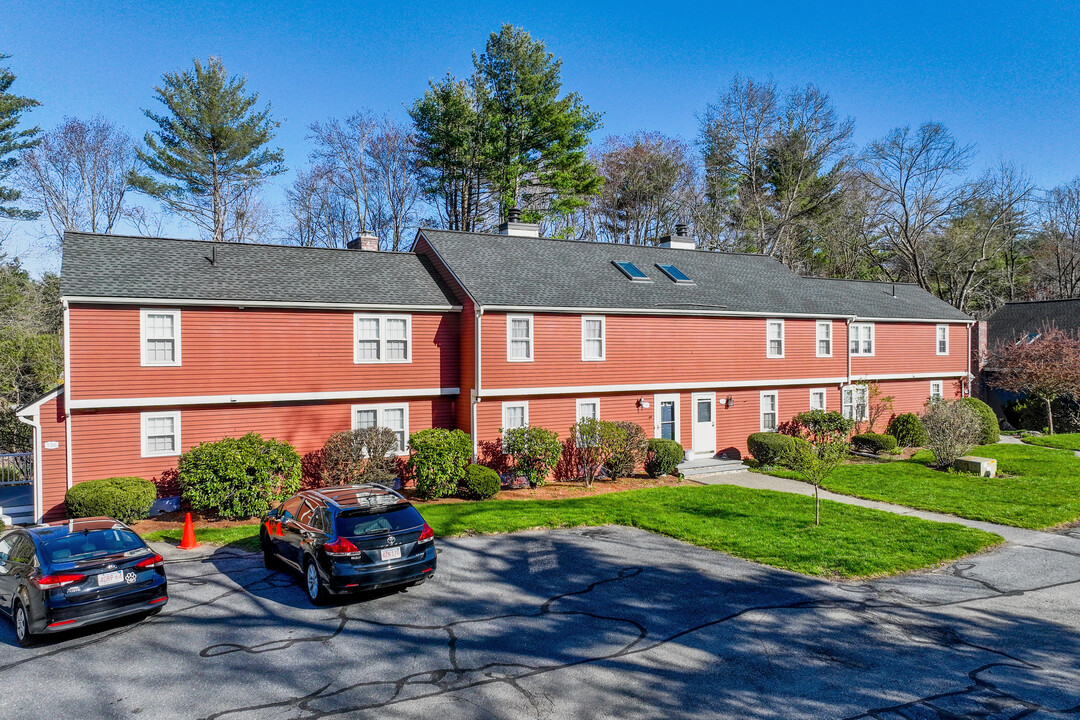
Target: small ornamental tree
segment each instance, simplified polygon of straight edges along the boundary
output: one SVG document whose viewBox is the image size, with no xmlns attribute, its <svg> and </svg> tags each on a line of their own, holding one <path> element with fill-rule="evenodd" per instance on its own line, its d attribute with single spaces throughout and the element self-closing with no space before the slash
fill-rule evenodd
<svg viewBox="0 0 1080 720">
<path fill-rule="evenodd" d="M 504 448 L 504 453 L 512 458 L 514 471 L 527 478 L 531 487 L 542 486 L 560 460 L 563 449 L 556 432 L 537 426 L 525 426 L 502 431 Z"/>
<path fill-rule="evenodd" d="M 990 383 L 997 388 L 1026 396 L 1042 403 L 1046 410 L 1049 434 L 1054 434 L 1052 403 L 1056 398 L 1080 399 L 1080 335 L 1061 330 L 1052 323 L 1041 325 L 1034 337 L 1013 343 L 1001 342 L 993 348 L 987 366 L 992 372 Z"/>
<path fill-rule="evenodd" d="M 951 401 L 936 399 L 928 402 L 924 411 L 920 418 L 928 438 L 927 446 L 935 456 L 935 467 L 945 469 L 953 465 L 956 460 L 969 452 L 978 443 L 982 433 L 982 425 L 978 413 L 968 405 L 957 400 Z"/>
<path fill-rule="evenodd" d="M 848 439 L 854 422 L 835 411 L 814 410 L 796 415 L 793 420 L 801 429 L 800 438 L 805 442 L 795 442 L 787 453 L 785 465 L 815 487 L 815 525 L 820 525 L 820 505 L 819 490 L 822 483 L 848 456 Z"/>
<path fill-rule="evenodd" d="M 394 479 L 397 474 L 396 458 L 392 454 L 397 442 L 397 437 L 393 430 L 383 427 L 372 427 L 335 433 L 327 441 L 322 450 L 321 477 L 323 485 L 348 485 L 368 482 L 384 484 Z"/>
<path fill-rule="evenodd" d="M 644 462 L 648 448 L 648 441 L 642 427 L 636 423 L 628 421 L 616 421 L 615 424 L 624 431 L 625 435 L 606 462 L 605 466 L 613 479 L 632 475 L 637 466 Z"/>
<path fill-rule="evenodd" d="M 626 431 L 613 422 L 586 417 L 581 419 L 570 428 L 570 437 L 576 444 L 576 457 L 581 468 L 583 478 L 587 487 L 592 487 L 594 481 L 604 466 L 626 441 Z"/>
</svg>

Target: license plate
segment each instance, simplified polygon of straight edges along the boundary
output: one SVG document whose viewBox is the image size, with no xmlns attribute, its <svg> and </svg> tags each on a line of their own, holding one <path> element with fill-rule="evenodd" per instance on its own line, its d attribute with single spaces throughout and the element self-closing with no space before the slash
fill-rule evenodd
<svg viewBox="0 0 1080 720">
<path fill-rule="evenodd" d="M 399 559 L 401 556 L 401 548 L 399 547 L 381 549 L 381 560 L 385 561 L 388 560 Z"/>
<path fill-rule="evenodd" d="M 115 571 L 113 572 L 108 572 L 97 575 L 97 585 L 100 587 L 118 584 L 124 582 L 124 575 L 123 571 Z"/>
</svg>

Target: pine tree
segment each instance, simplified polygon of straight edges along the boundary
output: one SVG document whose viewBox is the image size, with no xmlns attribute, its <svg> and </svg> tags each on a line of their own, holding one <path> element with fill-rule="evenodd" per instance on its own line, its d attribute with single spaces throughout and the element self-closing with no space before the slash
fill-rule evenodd
<svg viewBox="0 0 1080 720">
<path fill-rule="evenodd" d="M 155 88 L 159 100 L 169 111 L 164 115 L 144 109 L 144 114 L 156 123 L 159 129 L 145 136 L 146 151 L 138 150 L 139 158 L 153 175 L 132 172 L 130 182 L 135 189 L 161 201 L 172 211 L 191 220 L 215 241 L 237 240 L 251 220 L 245 217 L 258 204 L 252 202 L 254 193 L 265 180 L 285 172 L 282 149 L 266 149 L 280 124 L 270 118 L 270 107 L 255 109 L 259 94 L 245 94 L 246 78 L 228 75 L 221 58 L 211 57 L 205 66 L 196 58 L 193 70 L 165 73 L 161 86 Z"/>
<path fill-rule="evenodd" d="M 17 77 L 5 66 L 0 66 L 0 217 L 15 219 L 34 219 L 38 214 L 17 208 L 11 205 L 22 196 L 18 189 L 3 184 L 7 177 L 12 174 L 19 162 L 18 153 L 39 143 L 37 136 L 40 131 L 37 127 L 17 129 L 22 115 L 41 104 L 36 100 L 11 94 L 9 89 Z M 0 62 L 12 56 L 0 52 Z"/>
</svg>

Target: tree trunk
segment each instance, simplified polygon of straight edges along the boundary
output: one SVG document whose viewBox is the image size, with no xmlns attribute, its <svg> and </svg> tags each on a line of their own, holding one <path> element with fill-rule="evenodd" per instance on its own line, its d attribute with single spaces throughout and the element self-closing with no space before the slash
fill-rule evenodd
<svg viewBox="0 0 1080 720">
<path fill-rule="evenodd" d="M 1044 401 L 1046 405 L 1048 422 L 1048 433 L 1053 436 L 1054 433 L 1054 427 L 1052 411 L 1052 400 L 1049 398 L 1045 398 Z"/>
<path fill-rule="evenodd" d="M 820 525 L 820 507 L 819 490 L 819 486 L 815 484 L 815 525 Z"/>
</svg>

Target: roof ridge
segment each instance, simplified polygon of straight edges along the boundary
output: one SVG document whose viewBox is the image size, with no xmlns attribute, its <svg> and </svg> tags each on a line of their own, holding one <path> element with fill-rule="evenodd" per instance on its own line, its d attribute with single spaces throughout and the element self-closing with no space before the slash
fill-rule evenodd
<svg viewBox="0 0 1080 720">
<path fill-rule="evenodd" d="M 843 282 L 855 282 L 868 284 L 891 285 L 901 285 L 911 287 L 919 287 L 917 283 L 902 281 L 878 280 L 872 280 L 856 278 L 835 278 L 816 276 L 805 276 L 799 276 L 808 280 L 825 280 Z"/>
<path fill-rule="evenodd" d="M 1063 303 L 1068 302 L 1080 302 L 1080 297 L 1076 298 L 1062 298 L 1050 299 L 1032 300 L 1010 301 L 1005 302 L 1001 307 L 1012 305 L 1014 306 L 1047 303 L 1055 303 L 1059 302 Z"/>
<path fill-rule="evenodd" d="M 75 235 L 92 238 L 112 238 L 133 240 L 137 241 L 154 240 L 173 242 L 194 243 L 208 245 L 218 245 L 230 247 L 248 247 L 293 249 L 304 251 L 320 251 L 377 254 L 389 256 L 414 256 L 418 254 L 410 250 L 404 251 L 367 250 L 347 248 L 332 248 L 320 246 L 307 246 L 284 243 L 256 242 L 221 242 L 203 239 L 156 236 L 146 236 L 109 233 L 96 233 L 80 231 L 65 231 L 64 236 Z"/>
</svg>

